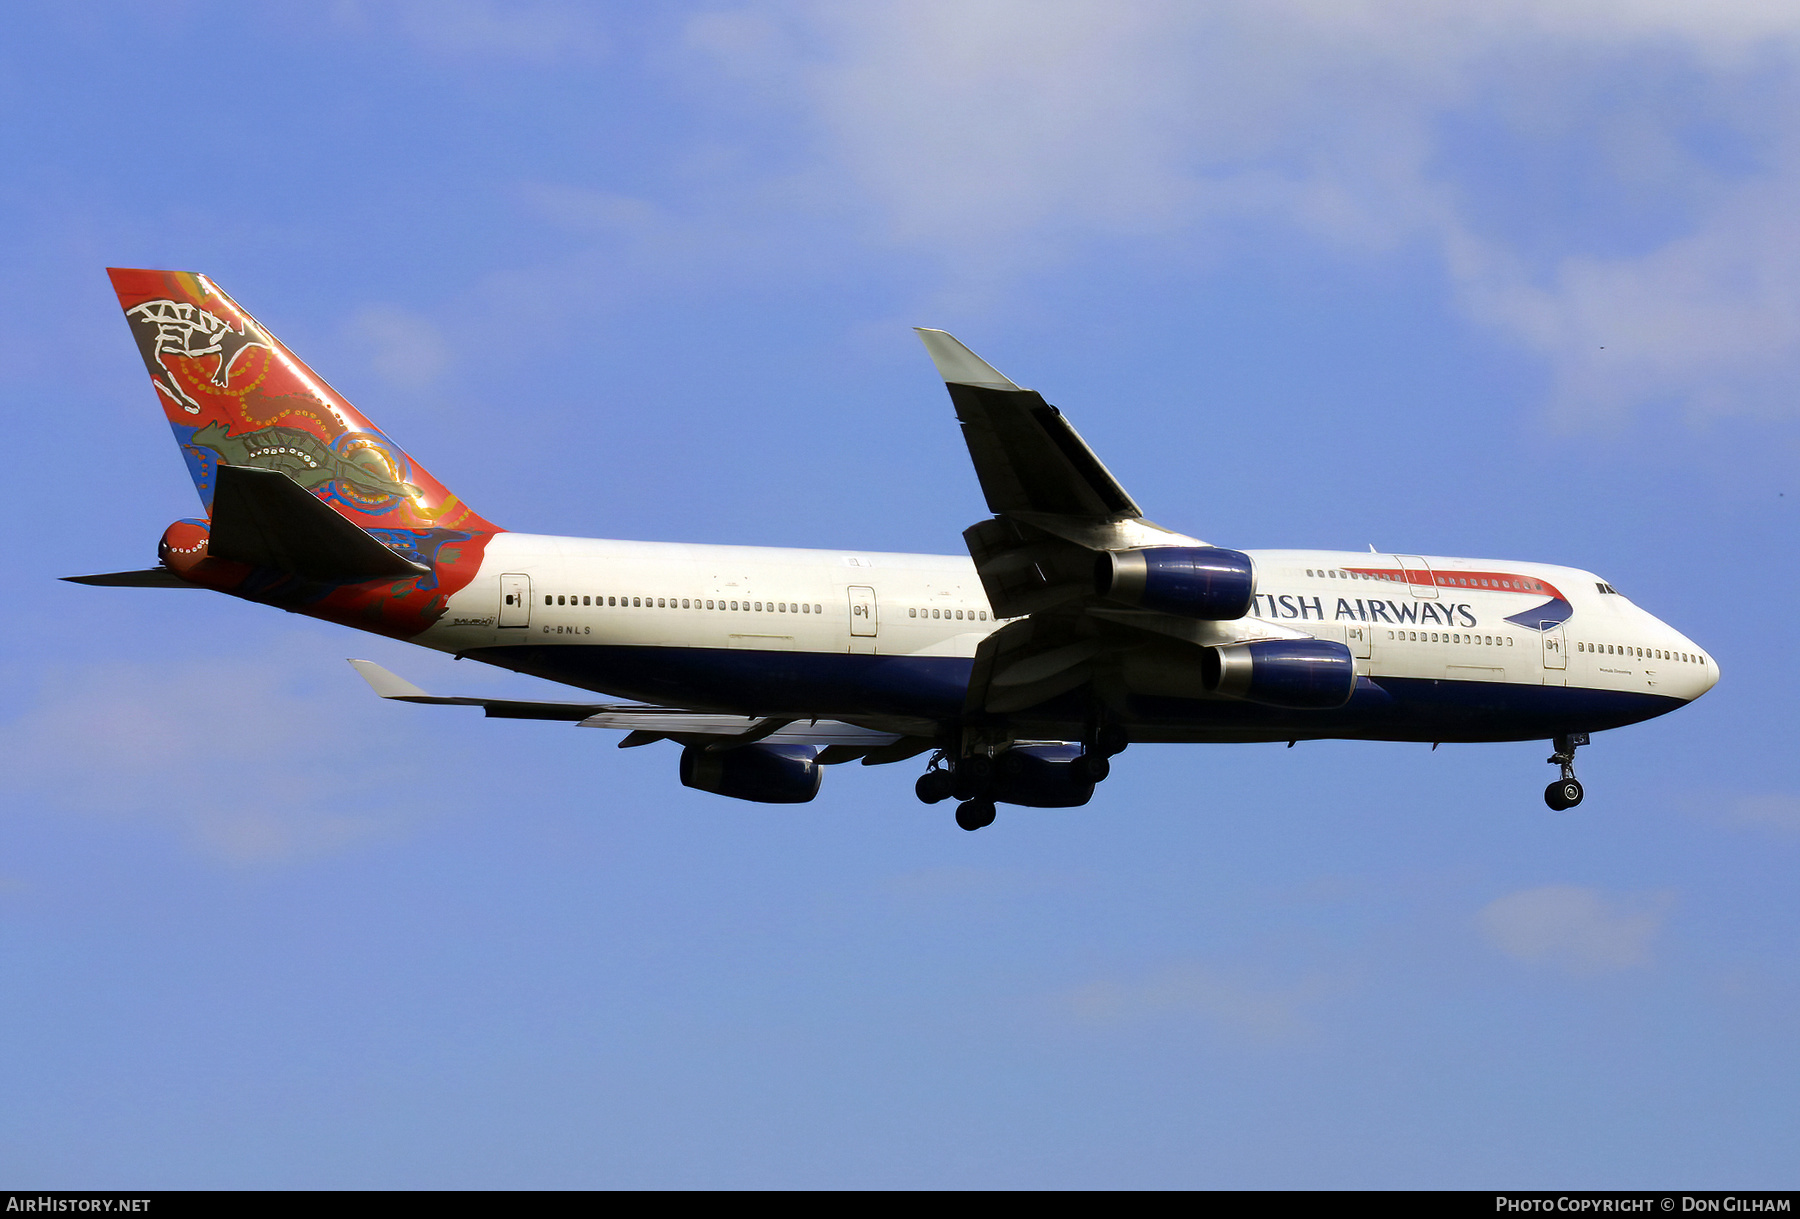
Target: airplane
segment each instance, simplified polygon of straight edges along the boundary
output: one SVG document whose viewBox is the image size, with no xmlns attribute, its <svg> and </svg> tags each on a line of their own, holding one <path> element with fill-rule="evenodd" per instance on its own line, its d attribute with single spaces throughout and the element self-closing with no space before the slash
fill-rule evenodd
<svg viewBox="0 0 1800 1219">
<path fill-rule="evenodd" d="M 994 823 L 997 804 L 1044 808 L 1084 806 L 1128 744 L 1349 739 L 1430 743 L 1550 740 L 1559 776 L 1544 792 L 1552 810 L 1581 804 L 1574 754 L 1594 734 L 1667 714 L 1706 693 L 1720 676 L 1711 656 L 1590 571 L 1548 564 L 1393 553 L 1223 548 L 1152 523 L 1057 408 L 1008 379 L 943 330 L 917 330 L 948 391 L 991 515 L 964 531 L 967 557 L 601 540 L 514 532 L 492 523 L 448 490 L 203 274 L 166 270 L 109 269 L 110 279 L 206 512 L 164 530 L 156 568 L 63 578 L 87 585 L 208 589 L 564 684 L 588 696 L 554 701 L 435 696 L 366 659 L 350 662 L 380 697 L 625 732 L 619 747 L 679 744 L 679 781 L 692 789 L 759 803 L 805 803 L 819 794 L 824 767 L 928 759 L 914 791 L 926 804 L 955 799 L 957 825 L 972 831 Z"/>
</svg>

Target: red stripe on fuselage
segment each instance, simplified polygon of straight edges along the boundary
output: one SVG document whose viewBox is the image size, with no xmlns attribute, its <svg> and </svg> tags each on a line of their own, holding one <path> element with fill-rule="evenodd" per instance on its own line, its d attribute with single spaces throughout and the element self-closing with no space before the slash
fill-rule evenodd
<svg viewBox="0 0 1800 1219">
<path fill-rule="evenodd" d="M 1548 596 L 1567 601 L 1566 597 L 1553 585 L 1541 579 L 1503 572 L 1453 572 L 1395 569 L 1339 568 L 1378 580 L 1404 584 L 1422 584 L 1428 582 L 1417 577 L 1429 574 L 1434 586 L 1497 592 L 1514 592 L 1538 596 Z"/>
</svg>

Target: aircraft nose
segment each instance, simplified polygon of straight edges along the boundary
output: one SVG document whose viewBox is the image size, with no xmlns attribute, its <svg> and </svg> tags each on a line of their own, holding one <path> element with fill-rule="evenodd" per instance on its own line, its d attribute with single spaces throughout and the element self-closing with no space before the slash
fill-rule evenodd
<svg viewBox="0 0 1800 1219">
<path fill-rule="evenodd" d="M 1683 650 L 1700 662 L 1693 665 L 1687 680 L 1688 689 L 1687 698 L 1691 701 L 1710 691 L 1718 683 L 1720 671 L 1716 661 L 1711 655 L 1682 636 Z"/>
<path fill-rule="evenodd" d="M 1716 685 L 1720 676 L 1720 671 L 1715 660 L 1709 655 L 1706 655 L 1703 680 L 1695 697 L 1705 693 Z"/>
</svg>

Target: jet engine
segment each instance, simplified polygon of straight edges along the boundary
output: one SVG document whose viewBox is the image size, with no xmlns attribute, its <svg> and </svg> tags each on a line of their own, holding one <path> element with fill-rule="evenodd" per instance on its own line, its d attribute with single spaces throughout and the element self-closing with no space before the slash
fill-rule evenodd
<svg viewBox="0 0 1800 1219">
<path fill-rule="evenodd" d="M 702 746 L 685 747 L 679 762 L 679 780 L 685 786 L 733 798 L 762 803 L 780 804 L 809 802 L 819 793 L 823 772 L 816 761 L 817 751 L 809 746 L 753 744 L 712 752 Z"/>
<path fill-rule="evenodd" d="M 1350 701 L 1357 679 L 1350 649 L 1341 643 L 1315 639 L 1284 639 L 1240 643 L 1205 649 L 1201 658 L 1202 681 L 1209 692 L 1272 706 L 1305 710 L 1337 708 Z"/>
<path fill-rule="evenodd" d="M 1030 807 L 1054 808 L 1084 806 L 1092 797 L 1095 787 L 1091 772 L 1082 765 L 1083 750 L 1074 744 L 1015 746 L 994 758 L 991 798 L 997 801 Z"/>
<path fill-rule="evenodd" d="M 1132 606 L 1200 620 L 1233 620 L 1244 617 L 1252 609 L 1255 582 L 1252 558 L 1239 551 L 1210 547 L 1159 547 L 1102 553 L 1097 556 L 1093 573 L 1097 595 Z"/>
</svg>

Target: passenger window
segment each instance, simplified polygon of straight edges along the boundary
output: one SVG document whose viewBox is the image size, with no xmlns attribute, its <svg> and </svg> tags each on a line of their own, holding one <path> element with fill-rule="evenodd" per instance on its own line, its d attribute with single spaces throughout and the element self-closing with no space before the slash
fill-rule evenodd
<svg viewBox="0 0 1800 1219">
<path fill-rule="evenodd" d="M 985 622 L 988 618 L 988 611 L 979 611 L 979 619 Z"/>
<path fill-rule="evenodd" d="M 801 607 L 801 612 L 805 613 L 810 612 L 810 606 L 804 603 L 803 603 Z"/>
<path fill-rule="evenodd" d="M 822 605 L 816 604 L 814 606 L 814 613 L 822 613 Z"/>
<path fill-rule="evenodd" d="M 556 604 L 560 606 L 564 604 L 564 598 L 561 594 L 556 597 Z"/>
<path fill-rule="evenodd" d="M 962 620 L 964 616 L 964 612 L 961 610 L 956 610 L 955 615 L 957 620 Z"/>
<path fill-rule="evenodd" d="M 513 605 L 515 600 L 514 595 L 509 593 L 504 596 L 504 605 Z"/>
<path fill-rule="evenodd" d="M 549 595 L 544 596 L 544 604 L 548 606 L 553 604 L 553 598 Z"/>
<path fill-rule="evenodd" d="M 909 617 L 916 618 L 917 616 L 917 608 L 913 608 L 909 610 Z"/>
</svg>

